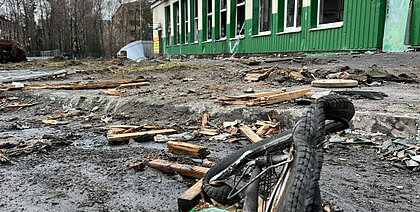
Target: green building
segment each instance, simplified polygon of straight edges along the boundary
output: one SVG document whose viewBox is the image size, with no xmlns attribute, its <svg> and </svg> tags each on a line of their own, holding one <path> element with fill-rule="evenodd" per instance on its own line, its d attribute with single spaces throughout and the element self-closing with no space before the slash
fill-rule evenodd
<svg viewBox="0 0 420 212">
<path fill-rule="evenodd" d="M 152 4 L 154 25 L 159 26 L 154 28 L 155 51 L 165 55 L 169 55 L 255 53 L 296 52 L 335 51 L 367 50 L 402 51 L 420 46 L 420 0 L 157 0 Z"/>
</svg>

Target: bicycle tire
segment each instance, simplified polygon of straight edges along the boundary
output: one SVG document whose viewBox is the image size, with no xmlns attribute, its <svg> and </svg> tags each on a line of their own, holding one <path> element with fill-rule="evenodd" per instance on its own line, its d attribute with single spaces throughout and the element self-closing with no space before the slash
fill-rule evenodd
<svg viewBox="0 0 420 212">
<path fill-rule="evenodd" d="M 316 166 L 316 154 L 314 153 L 314 149 L 306 140 L 307 132 L 305 128 L 305 121 L 303 118 L 295 127 L 293 135 L 293 145 L 295 150 L 294 159 L 290 166 L 282 185 L 280 187 L 282 188 L 276 196 L 281 194 L 278 202 L 274 203 L 274 206 L 271 211 L 297 212 L 306 211 L 306 201 L 308 197 L 308 192 L 312 181 L 313 175 L 312 171 Z"/>
<path fill-rule="evenodd" d="M 314 102 L 310 107 L 305 115 L 312 117 L 316 116 L 323 121 L 321 129 L 311 129 L 301 131 L 301 133 L 308 132 L 322 132 L 322 136 L 325 132 L 332 133 L 347 128 L 349 120 L 354 116 L 354 106 L 350 101 L 341 97 L 333 95 L 322 97 Z M 232 188 L 228 185 L 224 183 L 216 184 L 214 185 L 210 184 L 210 179 L 230 166 L 242 156 L 246 152 L 257 148 L 267 143 L 292 132 L 290 130 L 281 134 L 247 146 L 231 155 L 223 159 L 209 170 L 203 179 L 203 191 L 211 198 L 223 204 L 233 204 L 237 202 L 241 199 L 238 195 L 230 199 L 227 199 L 228 195 Z M 282 145 L 286 146 L 292 144 L 292 139 L 288 139 L 283 142 L 279 142 L 279 146 Z M 322 163 L 311 165 L 315 171 L 321 170 L 322 165 Z M 266 150 L 254 151 L 253 156 L 260 156 L 264 154 Z M 300 127 L 306 128 L 312 126 L 317 126 L 313 122 L 311 123 L 306 123 Z M 325 119 L 337 121 L 325 125 Z M 308 139 L 313 133 L 310 133 L 303 136 Z M 316 153 L 311 152 L 310 157 L 316 157 Z M 299 155 L 304 154 L 306 147 L 303 151 L 298 151 Z M 314 135 L 317 141 L 322 137 Z M 315 158 L 313 161 L 320 161 Z M 303 148 L 302 143 L 299 147 Z M 321 113 L 318 112 L 322 109 Z M 316 108 L 319 111 L 315 111 Z M 313 144 L 315 142 L 309 142 Z M 246 163 L 246 160 L 242 165 Z"/>
</svg>

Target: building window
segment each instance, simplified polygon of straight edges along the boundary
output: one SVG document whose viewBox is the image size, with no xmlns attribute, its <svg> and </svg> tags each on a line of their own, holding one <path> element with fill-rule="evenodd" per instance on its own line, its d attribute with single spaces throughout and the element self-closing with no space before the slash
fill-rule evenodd
<svg viewBox="0 0 420 212">
<path fill-rule="evenodd" d="M 166 32 L 165 33 L 166 35 L 165 36 L 167 41 L 167 45 L 169 45 L 170 46 L 172 42 L 171 39 L 171 21 L 170 6 L 166 6 L 168 7 L 165 7 L 165 20 L 166 24 L 165 29 Z"/>
<path fill-rule="evenodd" d="M 244 35 L 245 14 L 245 0 L 237 0 L 236 9 L 236 22 L 235 34 L 238 35 Z"/>
<path fill-rule="evenodd" d="M 175 14 L 174 20 L 175 24 L 174 23 L 175 29 L 174 33 L 175 39 L 175 44 L 179 44 L 180 42 L 180 35 L 179 35 L 181 31 L 180 28 L 180 17 L 179 4 L 177 1 L 174 5 L 173 9 Z"/>
<path fill-rule="evenodd" d="M 271 0 L 260 0 L 259 3 L 259 32 L 264 32 L 271 31 Z"/>
<path fill-rule="evenodd" d="M 135 36 L 136 32 L 133 30 L 131 30 L 130 33 L 131 36 Z"/>
<path fill-rule="evenodd" d="M 226 38 L 226 34 L 227 20 L 227 0 L 220 0 L 220 38 Z"/>
<path fill-rule="evenodd" d="M 301 25 L 302 7 L 302 0 L 285 0 L 285 22 L 284 27 L 285 25 L 285 31 L 292 31 L 298 29 L 300 29 Z"/>
<path fill-rule="evenodd" d="M 343 20 L 344 6 L 344 0 L 338 0 L 334 1 L 328 0 L 319 0 L 318 3 L 318 26 L 321 25 L 327 25 L 342 24 Z"/>
<path fill-rule="evenodd" d="M 185 0 L 183 0 L 182 6 L 184 22 L 184 27 L 183 31 L 184 37 L 184 42 L 187 43 L 188 43 L 188 37 L 189 39 L 188 32 L 188 22 L 189 24 L 188 14 L 187 1 Z"/>
<path fill-rule="evenodd" d="M 207 36 L 207 40 L 211 40 L 212 38 L 212 0 L 207 0 Z"/>
<path fill-rule="evenodd" d="M 199 31 L 198 30 L 198 20 L 199 22 L 198 15 L 198 0 L 194 0 L 194 42 L 198 42 Z"/>
</svg>

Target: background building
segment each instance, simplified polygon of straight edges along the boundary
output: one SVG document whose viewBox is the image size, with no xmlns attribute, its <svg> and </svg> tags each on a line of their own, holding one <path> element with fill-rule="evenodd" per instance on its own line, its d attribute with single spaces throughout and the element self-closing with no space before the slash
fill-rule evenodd
<svg viewBox="0 0 420 212">
<path fill-rule="evenodd" d="M 404 35 L 398 45 L 413 47 L 420 46 L 419 40 L 420 26 L 420 0 L 338 0 L 334 1 L 324 0 L 157 0 L 152 4 L 153 12 L 153 23 L 161 25 L 160 33 L 162 37 L 161 45 L 164 54 L 219 54 L 250 53 L 289 52 L 372 50 L 382 49 L 389 41 L 383 36 L 395 38 L 396 30 L 402 31 Z M 385 28 L 387 22 L 397 24 L 400 27 L 391 27 Z M 387 6 L 396 9 L 391 11 Z"/>
<path fill-rule="evenodd" d="M 152 40 L 152 32 L 149 26 L 151 25 L 152 21 L 152 15 L 149 1 L 136 1 L 134 2 L 127 3 L 120 5 L 120 6 L 115 13 L 112 18 L 112 23 L 114 27 L 115 33 L 115 40 L 117 45 L 122 47 L 131 42 L 138 40 Z M 142 16 L 141 19 L 141 28 L 140 25 L 140 15 Z M 141 13 L 139 12 L 141 7 Z"/>
<path fill-rule="evenodd" d="M 12 24 L 10 20 L 6 19 L 4 16 L 0 16 L 0 39 L 4 39 L 9 40 L 11 39 L 11 28 Z"/>
</svg>

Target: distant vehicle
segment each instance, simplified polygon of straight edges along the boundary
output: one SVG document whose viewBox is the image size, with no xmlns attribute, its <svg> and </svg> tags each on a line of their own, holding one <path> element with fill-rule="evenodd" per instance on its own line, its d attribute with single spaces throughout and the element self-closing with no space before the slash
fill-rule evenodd
<svg viewBox="0 0 420 212">
<path fill-rule="evenodd" d="M 26 52 L 24 48 L 16 42 L 12 40 L 0 40 L 0 61 L 1 63 L 14 62 L 18 62 L 27 61 L 26 54 Z"/>
</svg>

